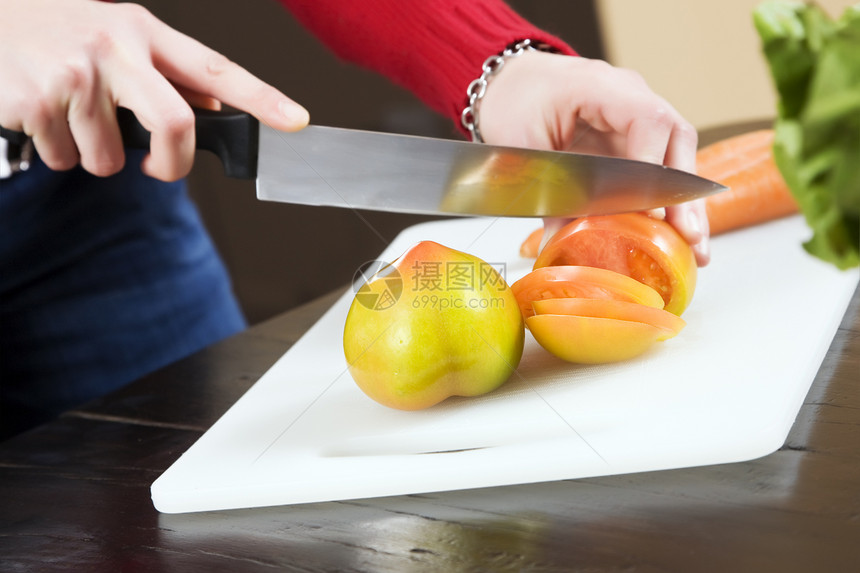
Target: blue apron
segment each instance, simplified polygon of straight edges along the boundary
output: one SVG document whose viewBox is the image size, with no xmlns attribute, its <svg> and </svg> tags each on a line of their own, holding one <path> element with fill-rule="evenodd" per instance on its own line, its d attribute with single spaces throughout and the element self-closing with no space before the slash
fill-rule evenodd
<svg viewBox="0 0 860 573">
<path fill-rule="evenodd" d="M 0 181 L 0 430 L 2 438 L 47 420 L 68 409 L 102 395 L 244 328 L 246 324 L 231 289 L 228 275 L 182 183 L 164 183 L 145 176 L 138 170 L 142 154 L 129 152 L 125 170 L 109 178 L 96 178 L 79 168 L 65 172 L 52 172 L 37 160 L 29 170 Z"/>
</svg>

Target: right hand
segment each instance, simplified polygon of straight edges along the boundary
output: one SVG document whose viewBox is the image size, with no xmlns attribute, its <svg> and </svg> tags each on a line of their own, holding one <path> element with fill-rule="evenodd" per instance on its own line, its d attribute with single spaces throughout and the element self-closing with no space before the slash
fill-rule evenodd
<svg viewBox="0 0 860 573">
<path fill-rule="evenodd" d="M 541 52 L 528 52 L 506 62 L 502 71 L 492 81 L 481 106 L 483 136 L 487 143 L 625 157 L 696 173 L 697 131 L 665 100 L 652 91 L 640 74 L 612 66 L 603 61 Z M 665 218 L 690 243 L 700 267 L 706 265 L 710 259 L 708 222 L 703 199 L 665 208 Z M 567 221 L 561 219 L 545 219 L 545 242 Z"/>
<path fill-rule="evenodd" d="M 43 162 L 53 170 L 67 170 L 80 163 L 84 169 L 100 177 L 116 173 L 123 167 L 125 158 L 115 110 L 119 106 L 130 109 L 152 135 L 150 151 L 141 165 L 145 174 L 167 181 L 183 178 L 190 171 L 194 156 L 194 117 L 189 101 L 198 107 L 219 108 L 221 102 L 250 113 L 273 128 L 295 132 L 308 124 L 308 112 L 300 105 L 213 50 L 165 25 L 140 5 L 109 3 L 91 0 L 0 0 L 0 126 L 29 134 Z"/>
</svg>

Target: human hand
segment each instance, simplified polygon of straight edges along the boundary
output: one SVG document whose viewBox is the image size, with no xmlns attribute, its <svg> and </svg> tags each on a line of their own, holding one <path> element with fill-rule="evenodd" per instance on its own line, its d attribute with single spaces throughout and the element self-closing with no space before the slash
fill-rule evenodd
<svg viewBox="0 0 860 573">
<path fill-rule="evenodd" d="M 308 113 L 303 107 L 218 53 L 162 23 L 141 6 L 88 0 L 0 0 L 0 126 L 29 134 L 43 162 L 53 170 L 67 170 L 79 163 L 88 171 L 101 177 L 120 171 L 125 159 L 115 107 L 128 107 L 151 134 L 150 152 L 141 164 L 144 173 L 163 180 L 175 180 L 188 174 L 194 158 L 194 118 L 190 103 L 198 107 L 219 109 L 221 102 L 243 110 L 276 129 L 295 131 L 308 124 Z"/>
<path fill-rule="evenodd" d="M 695 173 L 697 138 L 696 130 L 668 103 L 654 93 L 637 73 L 597 60 L 531 51 L 507 60 L 503 68 L 491 81 L 480 107 L 481 131 L 486 143 L 541 149 L 562 150 L 622 157 L 659 164 Z M 665 208 L 665 218 L 692 245 L 699 266 L 707 265 L 710 257 L 708 222 L 703 199 Z M 545 240 L 552 236 L 566 220 L 545 220 Z"/>
</svg>

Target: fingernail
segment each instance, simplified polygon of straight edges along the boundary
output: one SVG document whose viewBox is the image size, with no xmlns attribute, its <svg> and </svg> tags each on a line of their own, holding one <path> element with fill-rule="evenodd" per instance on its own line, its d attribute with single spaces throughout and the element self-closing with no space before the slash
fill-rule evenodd
<svg viewBox="0 0 860 573">
<path fill-rule="evenodd" d="M 651 217 L 656 219 L 665 220 L 666 216 L 666 212 L 665 208 L 655 208 L 657 209 L 652 209 L 646 212 L 647 215 Z"/>
<path fill-rule="evenodd" d="M 279 102 L 278 107 L 281 114 L 292 124 L 297 127 L 302 127 L 308 124 L 309 120 L 309 113 L 304 107 L 288 99 L 284 99 Z"/>
<path fill-rule="evenodd" d="M 697 243 L 704 236 L 701 222 L 696 211 L 691 210 L 686 213 L 686 224 L 688 232 L 691 236 L 689 238 L 692 242 Z"/>
<path fill-rule="evenodd" d="M 699 267 L 706 266 L 710 261 L 710 250 L 709 241 L 703 238 L 700 242 L 693 246 L 694 253 L 696 254 L 697 263 Z"/>
</svg>

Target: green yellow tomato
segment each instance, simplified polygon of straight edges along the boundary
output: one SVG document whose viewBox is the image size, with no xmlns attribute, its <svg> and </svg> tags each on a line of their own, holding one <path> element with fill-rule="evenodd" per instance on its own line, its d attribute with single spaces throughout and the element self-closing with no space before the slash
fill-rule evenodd
<svg viewBox="0 0 860 573">
<path fill-rule="evenodd" d="M 415 245 L 390 265 L 377 273 L 357 290 L 345 322 L 343 344 L 350 372 L 358 387 L 373 400 L 390 407 L 405 410 L 416 410 L 430 407 L 452 396 L 477 396 L 493 391 L 511 377 L 522 356 L 524 341 L 524 323 L 517 301 L 503 276 L 491 265 L 472 255 L 454 250 L 431 241 L 424 241 Z"/>
</svg>

